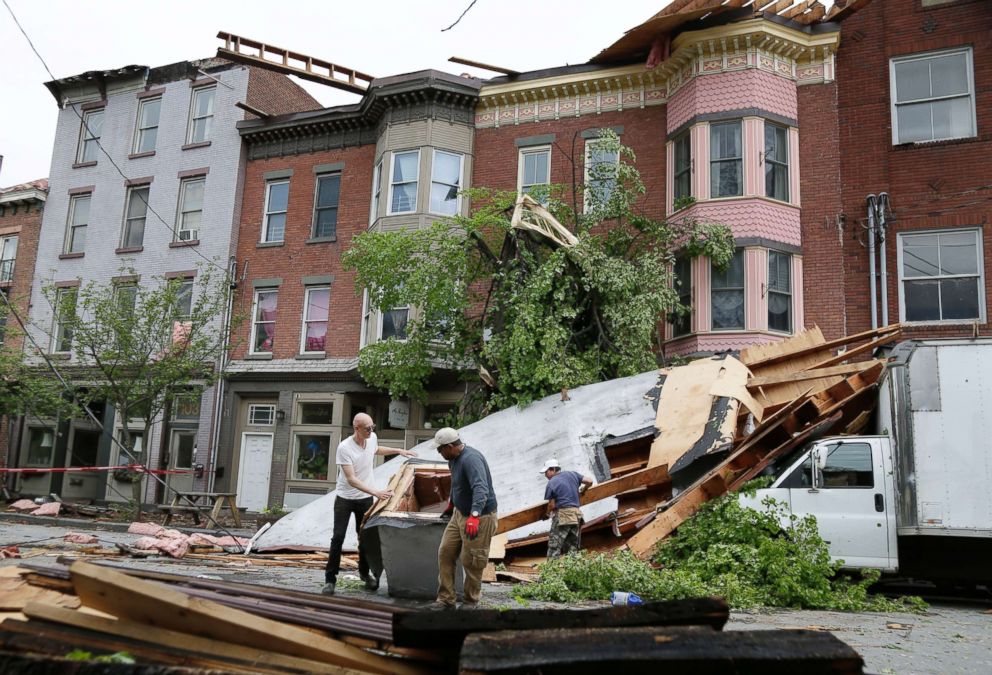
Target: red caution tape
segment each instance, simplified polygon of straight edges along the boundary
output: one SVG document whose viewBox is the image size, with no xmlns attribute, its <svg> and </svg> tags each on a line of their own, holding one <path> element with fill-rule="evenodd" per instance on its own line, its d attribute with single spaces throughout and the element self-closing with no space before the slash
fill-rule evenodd
<svg viewBox="0 0 992 675">
<path fill-rule="evenodd" d="M 115 466 L 91 467 L 57 467 L 39 468 L 35 467 L 25 468 L 0 468 L 0 473 L 23 473 L 28 474 L 86 472 L 106 471 L 127 470 L 137 472 L 160 475 L 167 474 L 192 474 L 193 470 L 175 470 L 149 469 L 141 465 L 117 465 Z"/>
</svg>

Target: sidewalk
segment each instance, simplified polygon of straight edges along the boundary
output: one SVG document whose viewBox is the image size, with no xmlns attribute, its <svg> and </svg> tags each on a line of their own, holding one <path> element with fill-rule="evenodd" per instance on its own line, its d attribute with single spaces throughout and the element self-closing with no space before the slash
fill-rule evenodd
<svg viewBox="0 0 992 675">
<path fill-rule="evenodd" d="M 127 532 L 132 521 L 123 522 L 99 520 L 93 519 L 44 516 L 35 516 L 8 511 L 0 512 L 0 523 L 8 522 L 64 528 L 68 530 L 91 530 L 121 532 Z M 255 528 L 226 528 L 222 530 L 218 528 L 198 528 L 172 524 L 169 528 L 188 533 L 199 532 L 213 534 L 217 532 L 229 533 L 236 536 L 251 538 L 255 533 Z M 146 522 L 159 524 L 164 515 L 149 511 L 142 513 L 147 517 L 140 522 Z"/>
</svg>

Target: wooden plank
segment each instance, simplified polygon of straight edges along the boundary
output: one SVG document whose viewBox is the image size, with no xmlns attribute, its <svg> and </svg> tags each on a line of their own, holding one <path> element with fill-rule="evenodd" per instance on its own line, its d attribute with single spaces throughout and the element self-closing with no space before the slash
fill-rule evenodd
<svg viewBox="0 0 992 675">
<path fill-rule="evenodd" d="M 0 647 L 58 657 L 63 657 L 75 648 L 100 655 L 126 651 L 153 672 L 176 672 L 171 669 L 154 669 L 150 664 L 156 664 L 182 667 L 181 672 L 242 673 L 255 672 L 275 674 L 280 671 L 259 667 L 253 672 L 249 663 L 241 664 L 177 648 L 163 649 L 157 645 L 134 639 L 115 636 L 81 628 L 39 621 L 17 621 L 5 620 L 0 626 Z M 14 670 L 5 655 L 0 660 L 0 667 L 6 673 L 26 671 Z M 74 672 L 61 669 L 53 671 L 49 662 L 49 669 L 29 672 Z M 98 670 L 89 672 L 115 672 Z"/>
<path fill-rule="evenodd" d="M 166 649 L 181 649 L 221 658 L 238 660 L 269 668 L 274 672 L 286 669 L 305 673 L 309 672 L 345 675 L 355 675 L 362 672 L 312 660 L 272 652 L 262 647 L 247 647 L 171 630 L 125 620 L 116 620 L 36 602 L 32 602 L 25 607 L 24 612 L 27 617 L 133 639 L 158 645 Z"/>
<path fill-rule="evenodd" d="M 178 631 L 187 631 L 210 638 L 244 645 L 263 644 L 271 651 L 328 662 L 339 666 L 388 675 L 392 673 L 422 673 L 422 669 L 396 660 L 371 654 L 337 640 L 277 621 L 260 617 L 207 600 L 196 598 L 159 583 L 143 581 L 114 570 L 83 562 L 75 562 L 69 570 L 77 593 L 84 604 L 128 620 Z"/>
<path fill-rule="evenodd" d="M 885 359 L 839 365 L 828 367 L 770 376 L 752 377 L 746 385 L 748 389 L 756 389 L 761 387 L 789 382 L 802 382 L 807 380 L 842 375 L 848 375 L 867 368 L 877 363 L 884 363 Z"/>
<path fill-rule="evenodd" d="M 636 488 L 661 484 L 670 481 L 667 466 L 655 466 L 635 472 L 591 486 L 580 497 L 580 504 L 584 505 L 610 497 Z M 496 533 L 497 535 L 517 529 L 540 520 L 546 514 L 547 500 L 541 502 L 504 515 L 500 514 Z"/>
<path fill-rule="evenodd" d="M 580 675 L 599 675 L 610 672 L 630 674 L 677 672 L 708 673 L 759 673 L 770 675 L 801 673 L 805 675 L 855 675 L 863 672 L 863 661 L 856 651 L 829 632 L 809 630 L 743 631 L 718 632 L 698 627 L 637 627 L 631 628 L 546 629 L 475 634 L 466 639 L 460 655 L 459 672 L 465 675 L 480 673 L 530 673 Z"/>
<path fill-rule="evenodd" d="M 845 361 L 855 356 L 873 349 L 893 341 L 902 335 L 900 330 L 896 332 L 879 338 L 858 346 L 838 355 L 823 360 L 814 365 L 813 368 L 825 368 Z"/>
<path fill-rule="evenodd" d="M 596 627 L 675 626 L 696 625 L 721 630 L 729 616 L 729 609 L 724 599 L 712 597 L 646 603 L 638 606 L 603 607 L 591 609 L 513 609 L 507 610 L 481 609 L 470 612 L 414 612 L 394 617 L 393 625 L 394 641 L 397 646 L 457 648 L 470 633 L 510 630 L 535 630 L 545 628 L 575 629 Z"/>
<path fill-rule="evenodd" d="M 749 361 L 742 356 L 742 360 L 753 372 L 773 364 L 793 359 L 813 353 L 818 353 L 863 340 L 899 332 L 901 324 L 892 324 L 883 328 L 875 329 L 825 342 L 795 351 L 780 354 L 756 361 Z"/>
<path fill-rule="evenodd" d="M 859 402 L 874 390 L 885 367 L 881 362 L 867 369 L 856 373 L 834 388 L 836 395 L 846 397 L 840 400 L 828 391 L 817 394 L 818 402 L 814 404 L 815 399 L 798 399 L 775 413 L 719 464 L 689 487 L 667 503 L 668 509 L 661 512 L 627 542 L 627 547 L 642 559 L 650 556 L 656 544 L 669 535 L 686 519 L 695 513 L 703 503 L 725 492 L 737 489 L 777 457 L 818 434 L 822 434 L 846 418 L 854 418 L 872 405 L 865 406 Z M 753 467 L 741 467 L 740 460 L 752 449 L 767 446 L 767 440 L 774 437 L 772 432 L 793 416 L 803 421 L 805 428 L 762 455 Z M 721 477 L 726 483 L 722 492 L 717 477 Z"/>
</svg>

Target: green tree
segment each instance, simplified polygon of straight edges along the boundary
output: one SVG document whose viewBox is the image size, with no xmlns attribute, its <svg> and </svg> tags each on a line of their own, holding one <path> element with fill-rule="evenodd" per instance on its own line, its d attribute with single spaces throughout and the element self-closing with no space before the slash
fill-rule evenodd
<svg viewBox="0 0 992 675">
<path fill-rule="evenodd" d="M 356 270 L 358 290 L 366 289 L 372 309 L 411 306 L 405 340 L 389 339 L 373 343 L 361 350 L 358 368 L 367 382 L 396 396 L 424 400 L 429 377 L 439 365 L 483 380 L 474 414 L 530 401 L 566 388 L 637 373 L 656 367 L 660 320 L 669 312 L 688 311 L 678 303 L 678 289 L 673 288 L 671 267 L 676 255 L 707 255 L 718 268 L 726 266 L 734 253 L 730 228 L 685 217 L 663 221 L 643 213 L 646 199 L 660 200 L 660 195 L 648 195 L 634 165 L 635 157 L 611 130 L 602 130 L 593 162 L 584 167 L 573 162 L 573 175 L 584 172 L 587 182 L 538 187 L 519 201 L 516 194 L 481 188 L 464 191 L 474 207 L 469 217 L 457 216 L 418 230 L 360 233 L 345 256 L 345 264 Z"/>
<path fill-rule="evenodd" d="M 48 336 L 58 351 L 71 351 L 75 359 L 70 367 L 60 367 L 72 379 L 74 396 L 82 404 L 99 400 L 113 406 L 121 421 L 120 454 L 134 464 L 145 465 L 146 457 L 135 450 L 136 436 L 129 423 L 139 419 L 144 439 L 150 439 L 152 426 L 162 418 L 168 402 L 178 396 L 197 395 L 214 384 L 220 375 L 218 365 L 229 346 L 228 338 L 241 317 L 228 318 L 230 286 L 226 275 L 218 274 L 203 265 L 193 280 L 159 277 L 139 279 L 133 270 L 122 270 L 119 279 L 133 280 L 115 283 L 86 283 L 71 289 L 46 286 L 43 291 L 57 317 Z M 131 481 L 136 518 L 140 516 L 144 470 L 118 475 Z M 32 375 L 43 378 L 49 374 L 36 367 Z"/>
</svg>

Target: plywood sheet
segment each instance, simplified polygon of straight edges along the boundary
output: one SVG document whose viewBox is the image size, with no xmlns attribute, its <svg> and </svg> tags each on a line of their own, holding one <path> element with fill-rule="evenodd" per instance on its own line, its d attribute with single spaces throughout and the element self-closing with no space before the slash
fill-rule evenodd
<svg viewBox="0 0 992 675">
<path fill-rule="evenodd" d="M 746 391 L 747 369 L 731 356 L 723 359 L 701 359 L 684 366 L 669 369 L 660 395 L 655 426 L 659 433 L 652 445 L 647 467 L 675 465 L 681 457 L 694 448 L 698 456 L 706 453 L 709 449 L 695 447 L 703 438 L 711 421 L 712 408 L 716 396 L 732 396 L 735 392 L 750 400 Z M 714 443 L 730 442 L 733 437 L 736 421 L 736 406 L 725 415 L 714 436 Z M 759 411 L 761 407 L 752 402 Z M 714 395 L 714 385 L 718 394 Z"/>
</svg>

